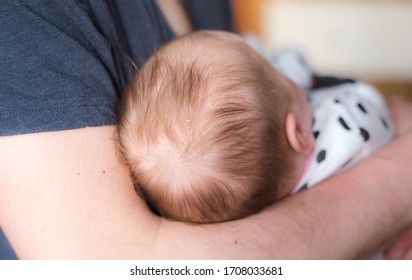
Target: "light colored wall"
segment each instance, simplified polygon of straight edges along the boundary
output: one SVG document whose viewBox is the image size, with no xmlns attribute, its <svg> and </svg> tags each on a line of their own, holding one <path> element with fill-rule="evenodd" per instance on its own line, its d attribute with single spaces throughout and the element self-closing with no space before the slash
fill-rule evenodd
<svg viewBox="0 0 412 280">
<path fill-rule="evenodd" d="M 402 0 L 266 0 L 262 2 L 261 11 L 260 36 L 270 48 L 275 49 L 286 47 L 297 47 L 302 49 L 316 69 L 323 73 L 341 75 L 347 75 L 371 80 L 412 82 L 412 1 Z"/>
</svg>

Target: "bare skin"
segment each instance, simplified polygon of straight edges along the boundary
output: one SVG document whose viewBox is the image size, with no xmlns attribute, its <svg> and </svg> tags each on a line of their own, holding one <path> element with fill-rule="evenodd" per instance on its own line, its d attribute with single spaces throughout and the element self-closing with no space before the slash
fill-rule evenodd
<svg viewBox="0 0 412 280">
<path fill-rule="evenodd" d="M 406 99 L 399 96 L 394 96 L 388 100 L 389 105 L 391 110 L 394 121 L 397 125 L 396 135 L 402 135 L 406 133 L 412 129 L 412 103 L 407 101 Z M 388 259 L 412 259 L 412 228 L 409 228 L 390 245 L 387 250 L 386 255 Z"/>
<path fill-rule="evenodd" d="M 102 127 L 0 138 L 1 177 L 3 182 L 0 186 L 0 222 L 20 258 L 29 259 L 78 259 L 103 259 L 108 258 L 135 259 L 176 258 L 229 259 L 274 258 L 289 259 L 326 259 L 355 258 L 366 254 L 391 239 L 393 234 L 405 229 L 412 221 L 412 189 L 409 185 L 412 175 L 402 167 L 407 166 L 412 156 L 412 149 L 405 149 L 412 140 L 412 133 L 408 133 L 383 150 L 346 173 L 336 176 L 317 187 L 286 199 L 282 202 L 258 214 L 242 220 L 227 223 L 195 226 L 164 220 L 151 213 L 141 199 L 135 195 L 127 169 L 118 159 L 116 143 L 114 138 L 115 126 Z"/>
</svg>

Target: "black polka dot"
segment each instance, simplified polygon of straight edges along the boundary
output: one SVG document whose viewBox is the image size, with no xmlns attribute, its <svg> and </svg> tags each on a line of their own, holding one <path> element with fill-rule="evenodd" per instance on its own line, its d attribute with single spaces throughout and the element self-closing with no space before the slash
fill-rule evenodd
<svg viewBox="0 0 412 280">
<path fill-rule="evenodd" d="M 350 130 L 350 128 L 342 117 L 339 117 L 338 119 L 339 123 L 343 126 L 341 127 L 345 128 L 346 130 Z"/>
<path fill-rule="evenodd" d="M 368 132 L 363 128 L 360 128 L 360 133 L 363 138 L 365 142 L 369 140 L 370 136 Z"/>
<path fill-rule="evenodd" d="M 317 139 L 320 133 L 320 131 L 314 131 L 313 134 L 315 139 Z"/>
<path fill-rule="evenodd" d="M 326 152 L 325 150 L 321 150 L 317 155 L 316 159 L 318 163 L 320 163 L 325 160 L 326 156 Z"/>
<path fill-rule="evenodd" d="M 308 187 L 308 183 L 303 184 L 299 189 L 298 192 L 300 192 L 306 190 Z"/>
<path fill-rule="evenodd" d="M 380 119 L 385 129 L 388 129 L 389 126 L 385 119 L 382 117 L 380 117 Z"/>
<path fill-rule="evenodd" d="M 357 106 L 360 110 L 361 111 L 366 114 L 367 114 L 367 111 L 364 106 L 360 103 L 358 103 Z"/>
<path fill-rule="evenodd" d="M 334 99 L 334 102 L 336 103 L 340 103 L 342 102 L 338 99 Z"/>
<path fill-rule="evenodd" d="M 312 127 L 313 127 L 316 121 L 315 117 L 313 117 L 312 122 Z"/>
</svg>

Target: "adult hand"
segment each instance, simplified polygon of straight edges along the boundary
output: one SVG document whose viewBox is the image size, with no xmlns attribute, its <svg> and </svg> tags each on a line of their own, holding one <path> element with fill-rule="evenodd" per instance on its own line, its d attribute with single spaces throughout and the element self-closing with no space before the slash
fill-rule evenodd
<svg viewBox="0 0 412 280">
<path fill-rule="evenodd" d="M 394 242 L 390 245 L 386 252 L 386 258 L 389 259 L 393 260 L 400 259 L 412 259 L 412 227 L 411 227 L 404 233 Z"/>
<path fill-rule="evenodd" d="M 389 98 L 388 99 L 388 105 L 391 111 L 393 120 L 395 127 L 395 132 L 397 136 L 403 135 L 412 128 L 412 102 L 404 97 L 402 96 L 394 96 Z M 386 257 L 389 259 L 412 259 L 412 227 L 411 227 L 399 237 L 390 245 L 386 251 Z"/>
<path fill-rule="evenodd" d="M 396 136 L 402 135 L 412 128 L 412 101 L 408 100 L 404 97 L 400 96 L 394 96 L 389 98 L 388 98 L 387 102 L 389 107 L 392 114 L 392 118 L 395 126 L 395 132 Z"/>
</svg>

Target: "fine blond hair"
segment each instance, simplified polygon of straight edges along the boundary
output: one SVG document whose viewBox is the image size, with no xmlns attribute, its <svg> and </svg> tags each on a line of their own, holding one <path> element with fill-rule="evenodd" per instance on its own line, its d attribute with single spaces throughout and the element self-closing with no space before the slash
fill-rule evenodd
<svg viewBox="0 0 412 280">
<path fill-rule="evenodd" d="M 288 146 L 283 127 L 285 107 L 273 79 L 271 66 L 267 63 L 236 35 L 222 32 L 203 31 L 180 37 L 162 47 L 148 59 L 126 89 L 119 108 L 119 132 L 121 149 L 134 177 L 136 188 L 149 204 L 165 217 L 176 220 L 199 223 L 226 221 L 244 217 L 257 212 L 277 200 L 284 181 L 290 175 L 291 165 Z"/>
</svg>

